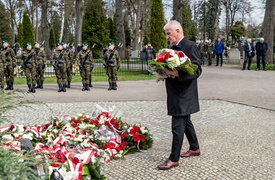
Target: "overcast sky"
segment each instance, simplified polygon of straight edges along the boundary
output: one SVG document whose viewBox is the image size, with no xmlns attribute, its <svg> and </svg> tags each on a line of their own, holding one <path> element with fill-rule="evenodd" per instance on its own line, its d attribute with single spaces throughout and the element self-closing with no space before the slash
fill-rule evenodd
<svg viewBox="0 0 275 180">
<path fill-rule="evenodd" d="M 245 25 L 250 24 L 254 24 L 258 25 L 262 23 L 263 22 L 264 14 L 264 4 L 259 0 L 250 0 L 253 10 L 250 14 L 250 18 L 247 14 L 246 19 L 246 20 L 244 23 Z M 162 0 L 164 4 L 164 10 L 166 19 L 169 20 L 172 16 L 172 0 Z M 226 26 L 225 25 L 225 13 L 222 11 L 220 18 L 220 27 Z M 190 0 L 192 4 L 199 0 Z M 237 16 L 236 20 L 239 20 Z"/>
</svg>

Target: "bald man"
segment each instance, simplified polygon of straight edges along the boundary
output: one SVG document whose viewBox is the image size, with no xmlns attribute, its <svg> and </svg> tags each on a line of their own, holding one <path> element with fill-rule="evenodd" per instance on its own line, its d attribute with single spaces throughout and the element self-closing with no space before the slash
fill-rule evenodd
<svg viewBox="0 0 275 180">
<path fill-rule="evenodd" d="M 256 71 L 259 71 L 260 69 L 260 61 L 262 58 L 262 62 L 263 70 L 266 71 L 266 54 L 268 47 L 266 42 L 264 42 L 264 38 L 260 38 L 259 42 L 256 43 L 256 47 L 257 61 L 257 67 Z"/>
<path fill-rule="evenodd" d="M 166 37 L 169 41 L 171 45 L 171 49 L 179 51 L 183 51 L 191 60 L 192 64 L 196 64 L 198 68 L 193 75 L 181 71 L 165 69 L 163 71 L 170 75 L 175 76 L 175 78 L 166 78 L 165 82 L 167 95 L 167 105 L 168 115 L 172 116 L 172 133 L 173 135 L 171 152 L 169 157 L 164 163 L 157 166 L 159 169 L 164 170 L 169 169 L 175 167 L 179 165 L 179 158 L 182 157 L 199 156 L 200 152 L 199 145 L 196 133 L 193 125 L 191 121 L 191 114 L 198 112 L 200 108 L 199 107 L 197 79 L 202 73 L 201 64 L 201 59 L 198 47 L 196 46 L 195 42 L 191 41 L 184 37 L 183 30 L 181 24 L 177 21 L 174 20 L 167 23 L 164 27 Z M 190 145 L 189 149 L 187 152 L 180 154 L 183 142 L 184 134 L 185 134 L 187 138 Z"/>
</svg>

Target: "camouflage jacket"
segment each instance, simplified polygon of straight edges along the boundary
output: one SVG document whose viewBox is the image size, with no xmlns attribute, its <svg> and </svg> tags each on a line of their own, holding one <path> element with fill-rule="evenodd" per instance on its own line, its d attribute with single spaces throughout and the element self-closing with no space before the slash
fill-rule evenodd
<svg viewBox="0 0 275 180">
<path fill-rule="evenodd" d="M 24 50 L 26 51 L 23 51 L 21 56 L 22 64 L 29 68 L 36 66 L 36 55 L 34 50 L 29 50 L 31 51 Z"/>
<path fill-rule="evenodd" d="M 70 49 L 66 48 L 68 49 L 65 49 L 63 53 L 64 53 L 64 58 L 66 62 L 66 66 L 69 67 L 73 64 L 74 64 L 73 59 L 73 53 Z"/>
<path fill-rule="evenodd" d="M 200 54 L 201 53 L 205 53 L 206 51 L 206 47 L 204 43 L 199 43 L 199 47 L 198 45 L 199 49 Z"/>
<path fill-rule="evenodd" d="M 61 51 L 57 50 L 51 55 L 50 60 L 51 58 L 51 64 L 65 63 L 66 62 L 64 58 L 65 58 L 64 51 L 63 50 Z"/>
<path fill-rule="evenodd" d="M 88 50 L 84 51 L 85 50 L 81 50 L 77 55 L 76 60 L 79 66 L 89 66 L 93 68 L 94 66 L 93 60 L 92 51 Z"/>
<path fill-rule="evenodd" d="M 206 49 L 207 53 L 212 53 L 214 50 L 214 44 L 212 43 L 207 43 L 206 45 Z"/>
<path fill-rule="evenodd" d="M 46 64 L 46 55 L 44 51 L 40 49 L 35 49 L 35 53 L 36 61 L 37 65 L 41 65 Z"/>
<path fill-rule="evenodd" d="M 114 50 L 107 50 L 103 56 L 103 63 L 108 66 L 119 66 L 120 64 L 120 59 L 119 54 L 117 50 L 115 50 L 113 55 L 111 59 L 109 61 L 109 58 L 111 54 L 113 51 Z"/>
<path fill-rule="evenodd" d="M 1 59 L 3 64 L 8 65 L 15 65 L 16 61 L 16 57 L 15 53 L 12 48 L 8 47 L 6 48 L 4 48 L 1 52 Z"/>
</svg>

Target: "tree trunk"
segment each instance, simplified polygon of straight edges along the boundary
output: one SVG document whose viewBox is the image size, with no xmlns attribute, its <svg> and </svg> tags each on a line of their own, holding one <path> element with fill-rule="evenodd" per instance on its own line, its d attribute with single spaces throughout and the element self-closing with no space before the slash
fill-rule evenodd
<svg viewBox="0 0 275 180">
<path fill-rule="evenodd" d="M 172 19 L 175 20 L 176 20 L 182 24 L 182 3 L 181 1 L 183 0 L 173 0 L 173 15 Z"/>
<path fill-rule="evenodd" d="M 50 54 L 49 41 L 49 28 L 47 18 L 48 4 L 48 0 L 43 0 L 42 3 L 42 8 L 41 19 L 41 23 L 42 35 L 44 43 L 44 49 L 47 56 L 51 55 Z"/>
<path fill-rule="evenodd" d="M 38 2 L 34 3 L 36 4 L 36 28 L 35 26 L 36 30 L 36 34 L 35 39 L 37 42 L 39 38 L 39 32 L 38 23 L 39 25 L 38 20 Z"/>
<path fill-rule="evenodd" d="M 140 0 L 137 0 L 136 3 L 137 4 L 136 15 L 135 27 L 134 34 L 133 49 L 134 50 L 138 50 L 140 37 L 140 31 L 139 26 L 140 28 L 141 14 L 141 5 Z M 121 7 L 120 9 L 122 9 Z M 122 12 L 121 13 L 122 15 Z"/>
<path fill-rule="evenodd" d="M 266 0 L 266 4 L 264 20 L 263 24 L 262 29 L 263 36 L 268 46 L 267 54 L 266 55 L 266 59 L 268 64 L 273 64 L 273 44 L 274 44 L 272 36 L 273 38 L 274 36 L 274 17 L 275 11 L 274 4 L 275 6 L 274 0 Z"/>
<path fill-rule="evenodd" d="M 124 21 L 122 9 L 122 0 L 116 0 L 116 8 L 117 24 L 118 40 L 118 42 L 120 42 L 124 44 L 125 45 L 125 38 L 124 25 Z M 125 46 L 123 46 L 119 51 L 120 57 L 121 59 L 125 59 L 125 48 L 124 48 Z"/>
<path fill-rule="evenodd" d="M 61 42 L 63 38 L 64 28 L 65 14 L 65 2 L 67 1 L 63 1 L 62 3 L 61 1 L 61 7 L 62 13 L 61 17 L 62 15 L 61 28 L 60 33 L 59 42 Z"/>
<path fill-rule="evenodd" d="M 76 49 L 75 54 L 76 56 L 77 51 L 78 43 L 79 45 L 82 41 L 82 32 L 83 16 L 83 4 L 82 0 L 76 0 L 75 2 L 76 14 L 76 18 L 75 35 L 75 51 Z"/>
</svg>

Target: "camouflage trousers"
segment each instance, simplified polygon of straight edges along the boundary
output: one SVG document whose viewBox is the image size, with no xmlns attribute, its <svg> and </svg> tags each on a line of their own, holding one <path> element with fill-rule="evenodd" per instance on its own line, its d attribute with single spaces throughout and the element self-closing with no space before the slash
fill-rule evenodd
<svg viewBox="0 0 275 180">
<path fill-rule="evenodd" d="M 4 85 L 4 68 L 2 63 L 0 63 L 0 86 L 3 87 Z"/>
<path fill-rule="evenodd" d="M 71 81 L 72 79 L 73 74 L 72 67 L 67 67 L 66 73 L 67 77 L 67 81 Z"/>
<path fill-rule="evenodd" d="M 37 77 L 36 75 L 36 80 L 37 82 L 42 81 L 44 81 L 44 78 L 45 68 L 43 68 L 43 64 L 38 64 L 40 65 L 37 65 L 36 71 L 38 71 L 36 73 Z"/>
<path fill-rule="evenodd" d="M 58 64 L 58 68 L 55 70 L 55 74 L 57 79 L 57 83 L 58 85 L 62 85 L 66 84 L 66 64 L 62 63 L 64 64 Z"/>
<path fill-rule="evenodd" d="M 82 78 L 82 83 L 85 84 L 89 84 L 89 83 L 91 76 L 91 69 L 90 65 L 86 65 L 80 72 L 80 74 Z"/>
<path fill-rule="evenodd" d="M 36 67 L 34 66 L 30 67 L 26 67 L 25 70 L 25 74 L 27 82 L 27 85 L 35 85 L 36 83 Z"/>
<path fill-rule="evenodd" d="M 14 70 L 12 65 L 8 65 L 7 64 L 6 69 L 5 75 L 7 84 L 13 83 L 14 81 Z"/>
<path fill-rule="evenodd" d="M 113 83 L 115 83 L 117 80 L 117 67 L 115 66 L 108 66 L 106 69 L 106 73 L 108 77 L 108 82 Z"/>
</svg>

